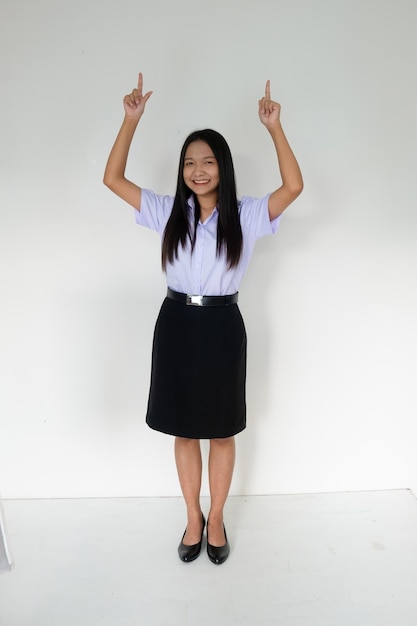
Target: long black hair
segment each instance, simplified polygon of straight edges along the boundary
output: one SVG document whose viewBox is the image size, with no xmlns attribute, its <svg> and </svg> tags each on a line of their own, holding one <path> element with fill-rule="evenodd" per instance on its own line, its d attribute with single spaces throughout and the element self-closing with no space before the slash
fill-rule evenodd
<svg viewBox="0 0 417 626">
<path fill-rule="evenodd" d="M 212 150 L 217 162 L 219 170 L 217 243 L 217 253 L 219 257 L 223 249 L 225 250 L 229 269 L 237 266 L 241 257 L 243 241 L 238 209 L 235 177 L 232 157 L 229 146 L 223 136 L 216 131 L 208 129 L 193 132 L 187 137 L 181 150 L 176 191 L 172 212 L 165 228 L 162 243 L 162 266 L 165 271 L 167 263 L 172 263 L 178 256 L 178 249 L 179 243 L 184 249 L 188 237 L 191 243 L 191 249 L 193 253 L 197 232 L 197 225 L 200 218 L 200 206 L 197 197 L 185 183 L 183 174 L 186 149 L 191 143 L 198 140 L 206 142 Z M 187 202 L 190 196 L 194 197 L 195 206 L 194 219 L 194 228 L 190 227 Z"/>
</svg>

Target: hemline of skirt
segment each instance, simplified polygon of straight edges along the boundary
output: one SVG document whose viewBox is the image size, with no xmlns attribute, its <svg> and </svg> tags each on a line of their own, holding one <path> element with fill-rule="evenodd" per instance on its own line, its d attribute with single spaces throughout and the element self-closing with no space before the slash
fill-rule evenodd
<svg viewBox="0 0 417 626">
<path fill-rule="evenodd" d="M 176 432 L 171 432 L 167 430 L 151 425 L 147 420 L 146 422 L 147 426 L 152 430 L 159 433 L 175 437 L 178 437 L 186 439 L 204 440 L 217 439 L 226 439 L 237 435 L 242 432 L 246 429 L 246 424 L 238 430 L 235 431 L 230 434 L 226 435 L 223 434 L 219 435 L 199 435 L 180 434 Z"/>
</svg>

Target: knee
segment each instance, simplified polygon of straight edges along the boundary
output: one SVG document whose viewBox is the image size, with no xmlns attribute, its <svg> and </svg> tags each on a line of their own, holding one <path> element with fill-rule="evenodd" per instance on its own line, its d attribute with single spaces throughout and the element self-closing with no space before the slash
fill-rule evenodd
<svg viewBox="0 0 417 626">
<path fill-rule="evenodd" d="M 228 437 L 226 438 L 216 438 L 210 439 L 210 445 L 222 447 L 234 446 L 234 437 Z"/>
<path fill-rule="evenodd" d="M 198 439 L 187 438 L 181 437 L 176 437 L 175 440 L 175 444 L 176 446 L 185 447 L 199 447 L 200 445 L 200 440 Z"/>
</svg>

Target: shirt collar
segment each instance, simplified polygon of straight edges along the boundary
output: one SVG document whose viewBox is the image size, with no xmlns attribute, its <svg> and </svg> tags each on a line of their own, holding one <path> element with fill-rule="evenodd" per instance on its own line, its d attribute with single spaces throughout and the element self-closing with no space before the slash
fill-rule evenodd
<svg viewBox="0 0 417 626">
<path fill-rule="evenodd" d="M 190 211 L 194 212 L 195 208 L 195 203 L 194 196 L 192 195 L 188 198 L 187 202 L 189 211 Z M 212 213 L 206 221 L 205 224 L 206 222 L 212 219 L 212 217 L 218 213 L 218 207 L 215 207 L 215 208 Z"/>
<path fill-rule="evenodd" d="M 189 197 L 187 201 L 188 207 L 188 208 L 194 210 L 195 208 L 195 203 L 194 196 L 192 195 L 190 196 Z"/>
</svg>

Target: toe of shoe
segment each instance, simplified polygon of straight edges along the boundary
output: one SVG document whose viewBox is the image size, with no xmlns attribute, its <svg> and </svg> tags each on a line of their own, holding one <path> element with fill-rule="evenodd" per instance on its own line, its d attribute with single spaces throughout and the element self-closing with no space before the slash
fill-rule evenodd
<svg viewBox="0 0 417 626">
<path fill-rule="evenodd" d="M 230 553 L 230 547 L 227 540 L 225 545 L 220 547 L 213 546 L 209 544 L 207 546 L 207 553 L 209 558 L 212 563 L 217 564 L 221 564 L 225 562 L 228 557 Z"/>
</svg>

